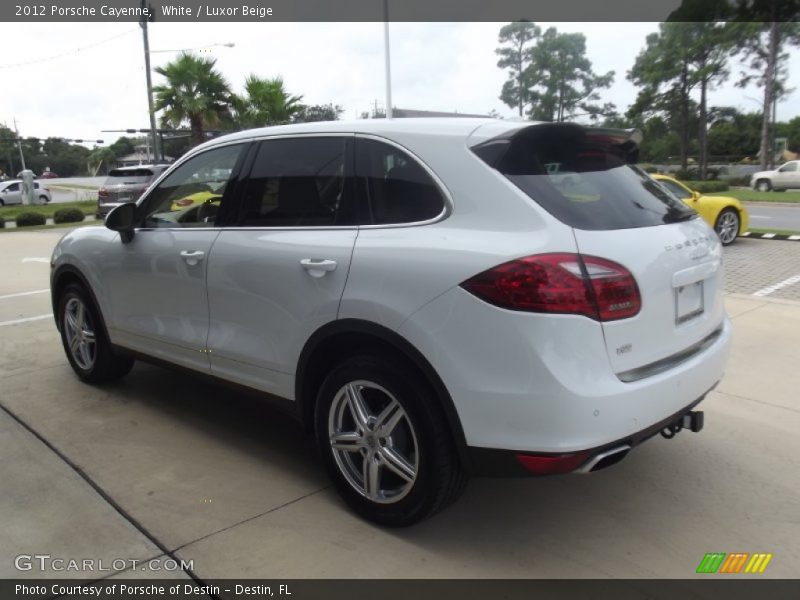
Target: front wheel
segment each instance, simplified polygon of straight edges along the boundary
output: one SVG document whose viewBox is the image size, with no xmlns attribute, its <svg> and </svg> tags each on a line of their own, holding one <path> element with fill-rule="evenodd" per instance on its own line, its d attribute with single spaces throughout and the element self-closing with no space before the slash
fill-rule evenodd
<svg viewBox="0 0 800 600">
<path fill-rule="evenodd" d="M 767 192 L 771 190 L 772 186 L 769 180 L 763 179 L 756 182 L 756 190 L 762 192 Z"/>
<path fill-rule="evenodd" d="M 59 297 L 58 308 L 59 327 L 65 353 L 72 368 L 79 378 L 88 383 L 99 383 L 113 380 L 124 376 L 130 371 L 134 363 L 132 358 L 115 354 L 105 333 L 99 312 L 84 287 L 78 284 L 69 284 Z"/>
<path fill-rule="evenodd" d="M 717 218 L 714 228 L 718 235 L 722 244 L 726 246 L 734 242 L 739 233 L 740 223 L 740 218 L 738 213 L 735 209 L 727 208 L 722 211 Z"/>
<path fill-rule="evenodd" d="M 379 357 L 361 356 L 346 360 L 331 370 L 319 390 L 316 408 L 316 436 L 326 467 L 338 492 L 353 510 L 365 518 L 378 524 L 395 527 L 411 525 L 435 513 L 456 499 L 465 486 L 467 478 L 460 464 L 455 447 L 437 398 L 425 381 L 413 371 Z"/>
<path fill-rule="evenodd" d="M 43 195 L 39 197 L 39 200 L 41 204 L 45 204 L 49 202 L 51 200 L 46 196 Z"/>
</svg>

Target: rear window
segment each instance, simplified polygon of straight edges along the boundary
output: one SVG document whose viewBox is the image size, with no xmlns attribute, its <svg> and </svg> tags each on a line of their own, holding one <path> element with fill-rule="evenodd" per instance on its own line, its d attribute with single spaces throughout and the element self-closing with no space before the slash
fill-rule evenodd
<svg viewBox="0 0 800 600">
<path fill-rule="evenodd" d="M 144 183 L 150 180 L 153 176 L 154 172 L 150 169 L 141 168 L 143 169 L 115 169 L 110 171 L 108 175 L 107 183 L 113 183 L 117 184 L 122 183 Z"/>
<path fill-rule="evenodd" d="M 692 218 L 697 214 L 665 190 L 642 170 L 628 164 L 628 150 L 575 126 L 543 126 L 528 129 L 510 139 L 507 147 L 494 166 L 532 199 L 561 221 L 573 227 L 588 230 L 605 230 L 648 227 Z"/>
</svg>

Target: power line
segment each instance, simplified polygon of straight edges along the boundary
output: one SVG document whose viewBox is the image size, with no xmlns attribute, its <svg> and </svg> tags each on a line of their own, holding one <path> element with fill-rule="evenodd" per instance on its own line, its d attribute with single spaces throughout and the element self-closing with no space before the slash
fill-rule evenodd
<svg viewBox="0 0 800 600">
<path fill-rule="evenodd" d="M 68 56 L 73 55 L 109 42 L 134 32 L 136 29 L 132 29 L 116 35 L 88 45 L 79 47 L 75 49 L 62 53 L 58 54 L 9 65 L 0 65 L 0 70 L 14 68 L 47 62 Z"/>
</svg>

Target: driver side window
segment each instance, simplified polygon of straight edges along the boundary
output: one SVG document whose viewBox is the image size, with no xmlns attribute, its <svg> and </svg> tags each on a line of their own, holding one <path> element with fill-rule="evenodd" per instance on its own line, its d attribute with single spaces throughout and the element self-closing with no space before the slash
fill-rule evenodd
<svg viewBox="0 0 800 600">
<path fill-rule="evenodd" d="M 145 228 L 164 228 L 209 227 L 214 225 L 226 187 L 238 158 L 242 151 L 243 144 L 236 144 L 214 149 L 202 153 L 185 162 L 162 181 L 146 200 L 146 213 L 140 225 Z"/>
</svg>

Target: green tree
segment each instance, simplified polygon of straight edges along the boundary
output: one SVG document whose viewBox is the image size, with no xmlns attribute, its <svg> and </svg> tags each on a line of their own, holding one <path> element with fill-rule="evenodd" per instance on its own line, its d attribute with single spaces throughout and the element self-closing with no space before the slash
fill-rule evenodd
<svg viewBox="0 0 800 600">
<path fill-rule="evenodd" d="M 788 75 L 787 68 L 788 54 L 786 47 L 792 45 L 800 45 L 800 24 L 796 23 L 800 15 L 800 0 L 740 0 L 735 15 L 737 22 L 737 36 L 741 41 L 737 48 L 739 55 L 749 63 L 750 73 L 744 73 L 737 84 L 743 87 L 754 81 L 763 89 L 761 138 L 760 143 L 760 158 L 762 169 L 772 165 L 774 160 L 773 143 L 773 132 L 770 126 L 773 103 L 787 92 L 785 86 Z"/>
<path fill-rule="evenodd" d="M 682 168 L 687 169 L 692 123 L 692 104 L 691 93 L 697 83 L 693 73 L 692 56 L 685 50 L 692 45 L 691 33 L 684 23 L 669 22 L 660 24 L 658 32 L 647 35 L 645 48 L 640 52 L 627 76 L 633 82 L 641 88 L 634 103 L 629 109 L 628 113 L 631 117 L 636 115 L 651 116 L 657 114 L 665 116 L 669 122 L 675 124 L 680 142 L 680 156 Z"/>
<path fill-rule="evenodd" d="M 211 58 L 197 57 L 188 53 L 182 53 L 178 58 L 162 67 L 156 67 L 155 71 L 166 79 L 166 84 L 154 87 L 155 111 L 163 111 L 162 122 L 165 126 L 178 128 L 188 123 L 191 133 L 192 142 L 196 145 L 205 141 L 205 131 L 210 127 L 214 127 L 225 121 L 230 112 L 232 97 L 229 85 L 222 75 L 215 69 L 216 60 Z"/>
<path fill-rule="evenodd" d="M 292 118 L 292 122 L 299 123 L 305 122 L 332 121 L 339 119 L 344 110 L 341 106 L 332 104 L 318 105 L 302 106 L 301 110 L 295 113 Z"/>
<path fill-rule="evenodd" d="M 531 22 L 521 21 L 508 24 L 502 27 L 499 32 L 498 41 L 502 45 L 494 51 L 500 56 L 497 65 L 500 69 L 509 69 L 508 79 L 504 84 L 501 92 L 500 99 L 511 108 L 517 108 L 521 117 L 530 102 L 529 88 L 532 82 L 530 80 L 533 73 L 529 68 L 531 60 L 531 44 L 541 35 L 541 29 Z"/>
<path fill-rule="evenodd" d="M 279 77 L 269 79 L 261 78 L 251 73 L 245 81 L 245 94 L 241 96 L 235 96 L 233 102 L 236 114 L 235 121 L 242 129 L 286 123 L 290 122 L 293 116 L 302 111 L 303 107 L 301 103 L 302 96 L 293 96 L 285 89 L 283 79 Z"/>
<path fill-rule="evenodd" d="M 109 146 L 111 150 L 117 158 L 134 153 L 135 149 L 134 141 L 125 136 L 122 136 Z"/>
<path fill-rule="evenodd" d="M 117 156 L 111 146 L 107 147 L 97 147 L 92 150 L 88 158 L 87 163 L 89 173 L 93 176 L 97 176 L 98 173 L 102 171 L 107 174 L 109 167 L 113 167 L 115 162 L 116 162 Z"/>
<path fill-rule="evenodd" d="M 586 56 L 586 37 L 580 33 L 560 33 L 552 26 L 546 30 L 531 51 L 531 61 L 527 68 L 528 72 L 537 76 L 530 75 L 527 79 L 532 107 L 529 111 L 530 117 L 536 120 L 555 121 L 562 121 L 575 116 L 577 111 L 582 111 L 593 119 L 613 112 L 614 108 L 612 104 L 599 105 L 595 102 L 601 98 L 596 90 L 610 87 L 614 76 L 613 70 L 601 76 L 594 73 L 591 62 Z"/>
</svg>

